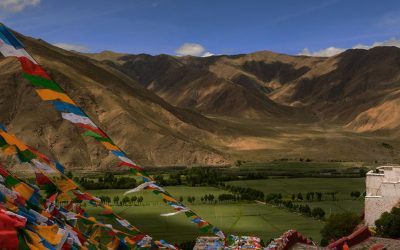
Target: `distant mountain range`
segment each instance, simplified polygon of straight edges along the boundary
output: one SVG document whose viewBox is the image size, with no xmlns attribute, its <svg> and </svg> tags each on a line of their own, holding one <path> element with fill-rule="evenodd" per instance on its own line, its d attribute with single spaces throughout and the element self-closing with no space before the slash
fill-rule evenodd
<svg viewBox="0 0 400 250">
<path fill-rule="evenodd" d="M 400 90 L 400 49 L 396 47 L 377 47 L 369 50 L 353 49 L 331 58 L 321 58 L 301 56 L 291 56 L 264 51 L 245 55 L 201 57 L 177 57 L 165 55 L 153 56 L 144 54 L 136 55 L 115 54 L 107 51 L 97 54 L 88 54 L 88 56 L 116 68 L 173 105 L 194 110 L 206 115 L 227 116 L 256 119 L 267 119 L 272 117 L 295 116 L 300 110 L 316 115 L 318 120 L 338 122 L 363 131 L 373 131 L 381 129 L 394 129 L 400 125 L 400 116 L 391 117 L 390 121 L 377 115 L 384 115 L 376 110 L 389 108 L 394 113 Z"/>
<path fill-rule="evenodd" d="M 143 165 L 165 166 L 180 165 L 224 165 L 239 160 L 266 161 L 283 158 L 295 159 L 308 158 L 315 160 L 372 161 L 399 161 L 400 135 L 400 49 L 395 47 L 378 47 L 368 50 L 349 50 L 332 58 L 323 58 L 284 55 L 266 51 L 233 56 L 187 57 L 118 54 L 108 51 L 95 54 L 83 54 L 62 50 L 43 41 L 19 35 L 27 48 L 52 76 L 129 155 Z M 56 157 L 69 168 L 88 171 L 107 169 L 113 169 L 112 157 L 97 143 L 80 135 L 76 128 L 65 121 L 47 104 L 40 101 L 29 84 L 21 75 L 21 71 L 16 60 L 0 58 L 0 121 L 7 124 L 11 131 L 41 150 Z"/>
</svg>

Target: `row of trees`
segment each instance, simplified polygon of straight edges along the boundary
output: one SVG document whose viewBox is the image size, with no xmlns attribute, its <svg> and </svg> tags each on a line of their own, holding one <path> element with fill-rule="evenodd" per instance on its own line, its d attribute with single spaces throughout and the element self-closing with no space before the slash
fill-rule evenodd
<svg viewBox="0 0 400 250">
<path fill-rule="evenodd" d="M 137 182 L 135 178 L 133 177 L 123 176 L 119 177 L 115 177 L 115 175 L 111 173 L 107 173 L 103 175 L 105 176 L 98 177 L 96 181 L 96 178 L 79 177 L 81 178 L 76 177 L 73 179 L 77 182 L 83 187 L 86 189 L 90 190 L 103 189 L 128 189 L 137 186 Z"/>
<path fill-rule="evenodd" d="M 142 196 L 130 196 L 132 197 L 126 196 L 121 197 L 119 196 L 114 196 L 111 200 L 111 197 L 107 195 L 101 195 L 97 198 L 100 198 L 102 202 L 108 205 L 110 205 L 112 201 L 114 206 L 115 205 L 123 206 L 130 205 L 141 205 L 144 199 Z"/>
<path fill-rule="evenodd" d="M 305 196 L 306 200 L 310 202 L 315 200 L 318 201 L 322 201 L 323 195 L 323 193 L 321 192 L 307 192 Z M 302 193 L 297 193 L 299 194 L 292 194 L 291 196 L 291 200 L 294 201 L 303 201 L 304 199 L 304 197 Z"/>
<path fill-rule="evenodd" d="M 334 201 L 338 198 L 337 197 L 338 192 L 326 192 L 324 193 L 320 192 L 307 192 L 305 196 L 305 198 L 302 193 L 294 194 L 291 195 L 291 200 L 294 201 L 300 201 L 307 200 L 308 202 L 317 201 L 322 201 L 323 199 L 324 194 L 328 196 L 333 201 Z M 352 191 L 350 194 L 350 196 L 354 199 L 356 199 L 360 197 L 361 196 L 361 192 L 359 191 Z"/>
<path fill-rule="evenodd" d="M 221 186 L 220 187 L 225 189 L 235 194 L 239 195 L 241 201 L 242 200 L 254 201 L 256 200 L 263 201 L 264 199 L 264 192 L 255 189 L 229 185 L 221 184 Z"/>
<path fill-rule="evenodd" d="M 178 185 L 199 186 L 216 186 L 223 185 L 225 181 L 242 180 L 267 179 L 274 173 L 262 172 L 252 172 L 243 174 L 243 173 L 223 171 L 225 170 L 207 167 L 196 167 L 194 168 L 189 168 L 182 170 L 177 170 L 166 175 L 160 174 L 155 174 L 154 179 L 163 186 L 174 186 Z M 98 177 L 77 177 L 73 178 L 72 172 L 68 172 L 67 176 L 73 179 L 82 185 L 85 189 L 126 189 L 137 185 L 136 179 L 134 177 L 124 176 L 119 177 L 111 173 L 106 173 L 102 176 Z M 319 192 L 309 192 L 307 200 L 309 199 L 313 200 L 319 198 L 317 196 Z M 331 196 L 335 196 L 335 194 L 330 194 Z M 293 173 L 295 177 L 297 173 Z"/>
<path fill-rule="evenodd" d="M 283 200 L 282 198 L 282 194 L 278 193 L 271 193 L 266 195 L 266 199 L 265 200 L 267 204 L 271 204 L 276 205 L 276 206 L 285 208 L 293 212 L 297 212 L 302 214 L 306 216 L 313 217 L 317 219 L 323 219 L 325 215 L 325 211 L 321 208 L 320 207 L 316 207 L 312 209 L 306 203 L 305 205 L 301 204 L 297 204 L 295 203 L 291 200 Z"/>
</svg>

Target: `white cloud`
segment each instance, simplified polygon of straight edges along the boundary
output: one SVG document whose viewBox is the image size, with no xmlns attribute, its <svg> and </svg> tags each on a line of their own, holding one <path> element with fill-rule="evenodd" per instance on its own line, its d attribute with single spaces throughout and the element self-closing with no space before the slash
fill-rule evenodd
<svg viewBox="0 0 400 250">
<path fill-rule="evenodd" d="M 7 10 L 5 11 L 18 12 L 24 10 L 26 7 L 31 6 L 36 6 L 41 3 L 39 2 L 42 0 L 0 0 L 0 9 Z"/>
<path fill-rule="evenodd" d="M 192 43 L 185 43 L 177 49 L 176 52 L 178 56 L 184 56 L 188 55 L 200 57 L 206 57 L 214 55 L 210 52 L 207 52 L 205 48 L 200 44 Z"/>
<path fill-rule="evenodd" d="M 56 43 L 52 45 L 69 51 L 86 52 L 90 51 L 90 48 L 89 48 L 85 46 L 75 44 L 61 43 Z"/>
<path fill-rule="evenodd" d="M 385 41 L 379 42 L 375 42 L 371 45 L 370 46 L 361 44 L 359 44 L 353 47 L 353 48 L 358 49 L 368 49 L 379 46 L 392 46 L 399 47 L 400 49 L 400 40 L 394 39 L 396 38 L 392 38 L 390 39 Z"/>
<path fill-rule="evenodd" d="M 215 55 L 214 54 L 209 52 L 205 52 L 202 56 L 203 57 L 207 57 Z"/>
<path fill-rule="evenodd" d="M 321 57 L 330 57 L 341 53 L 345 51 L 347 49 L 341 48 L 333 47 L 329 47 L 327 48 L 312 52 L 307 48 L 303 49 L 298 55 L 312 56 Z M 374 43 L 370 45 L 358 44 L 352 47 L 354 49 L 369 49 L 380 46 L 392 46 L 399 47 L 400 49 L 400 40 L 398 40 L 394 38 L 388 40 L 379 42 L 374 42 Z"/>
<path fill-rule="evenodd" d="M 312 56 L 321 57 L 328 57 L 333 56 L 342 52 L 346 50 L 345 49 L 333 47 L 327 47 L 329 48 L 322 49 L 318 51 L 312 52 L 307 48 L 303 49 L 303 51 L 298 54 L 300 55 Z"/>
</svg>

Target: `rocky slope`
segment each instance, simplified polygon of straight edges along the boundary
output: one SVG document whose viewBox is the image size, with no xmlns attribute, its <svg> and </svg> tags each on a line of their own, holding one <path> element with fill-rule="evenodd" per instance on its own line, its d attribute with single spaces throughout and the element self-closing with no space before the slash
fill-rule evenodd
<svg viewBox="0 0 400 250">
<path fill-rule="evenodd" d="M 265 161 L 284 158 L 297 159 L 356 161 L 400 161 L 400 117 L 399 113 L 400 99 L 400 49 L 393 47 L 379 47 L 369 50 L 349 50 L 332 58 L 321 58 L 283 55 L 266 51 L 243 55 L 206 57 L 208 58 L 117 54 L 110 51 L 96 54 L 81 54 L 60 49 L 40 40 L 31 39 L 20 35 L 28 50 L 107 133 L 134 159 L 142 165 L 218 165 L 229 164 L 236 160 Z M 101 146 L 90 138 L 82 137 L 74 126 L 61 119 L 59 114 L 48 104 L 41 101 L 36 95 L 31 85 L 22 78 L 19 64 L 13 58 L 0 58 L 0 120 L 8 126 L 11 132 L 58 159 L 69 168 L 93 171 L 112 168 L 115 162 Z"/>
<path fill-rule="evenodd" d="M 221 127 L 214 122 L 197 113 L 172 106 L 122 73 L 102 64 L 91 61 L 80 55 L 62 50 L 42 41 L 28 38 L 21 36 L 21 39 L 32 54 L 48 71 L 51 75 L 84 110 L 134 159 L 145 165 L 179 165 L 204 164 L 218 165 L 225 164 L 230 160 L 227 155 L 211 147 L 207 142 L 214 140 Z M 96 142 L 90 138 L 83 137 L 75 127 L 62 119 L 58 113 L 47 103 L 41 101 L 30 84 L 22 78 L 22 72 L 16 58 L 0 58 L 0 120 L 8 126 L 10 131 L 16 134 L 29 143 L 54 156 L 70 168 L 90 170 L 97 170 L 113 167 L 112 157 Z"/>
<path fill-rule="evenodd" d="M 311 117 L 315 114 L 320 121 L 327 121 L 341 124 L 360 132 L 397 128 L 400 124 L 399 116 L 390 114 L 397 113 L 400 87 L 400 49 L 395 47 L 377 47 L 369 50 L 349 50 L 332 58 L 321 58 L 283 55 L 265 51 L 246 55 L 226 56 L 214 56 L 205 58 L 191 57 L 176 57 L 165 55 L 154 56 L 146 55 L 119 55 L 108 52 L 97 54 L 89 54 L 90 57 L 103 61 L 131 77 L 147 88 L 174 105 L 195 110 L 204 114 L 246 118 L 267 119 L 287 117 Z"/>
</svg>

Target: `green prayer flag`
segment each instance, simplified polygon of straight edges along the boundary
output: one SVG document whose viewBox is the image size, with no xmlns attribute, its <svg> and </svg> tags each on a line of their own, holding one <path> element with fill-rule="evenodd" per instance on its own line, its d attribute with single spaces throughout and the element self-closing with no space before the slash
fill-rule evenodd
<svg viewBox="0 0 400 250">
<path fill-rule="evenodd" d="M 26 234 L 21 231 L 19 231 L 17 235 L 18 235 L 19 246 L 19 250 L 28 250 L 30 249 L 26 243 L 25 238 L 24 240 L 24 235 L 28 235 Z"/>
<path fill-rule="evenodd" d="M 51 80 L 43 78 L 39 76 L 36 76 L 27 74 L 23 74 L 23 77 L 28 80 L 34 85 L 38 87 L 41 87 L 53 90 L 59 92 L 64 92 L 58 84 Z"/>
<path fill-rule="evenodd" d="M 213 227 L 211 225 L 206 225 L 208 226 L 202 227 L 201 226 L 200 230 L 202 233 L 206 233 Z"/>
<path fill-rule="evenodd" d="M 115 145 L 113 141 L 109 138 L 106 138 L 92 131 L 86 131 L 86 132 L 82 134 L 86 136 L 92 137 L 99 141 L 109 142 L 110 144 Z"/>
<path fill-rule="evenodd" d="M 20 184 L 20 181 L 12 176 L 10 175 L 8 175 L 5 179 L 5 183 L 7 187 L 12 187 L 18 184 L 19 182 Z"/>
<path fill-rule="evenodd" d="M 6 141 L 1 137 L 0 138 L 0 147 L 2 147 L 8 145 Z"/>
<path fill-rule="evenodd" d="M 23 162 L 30 162 L 32 160 L 36 158 L 36 156 L 33 152 L 28 149 L 27 149 L 23 151 L 18 151 L 18 155 L 19 159 Z"/>
</svg>

